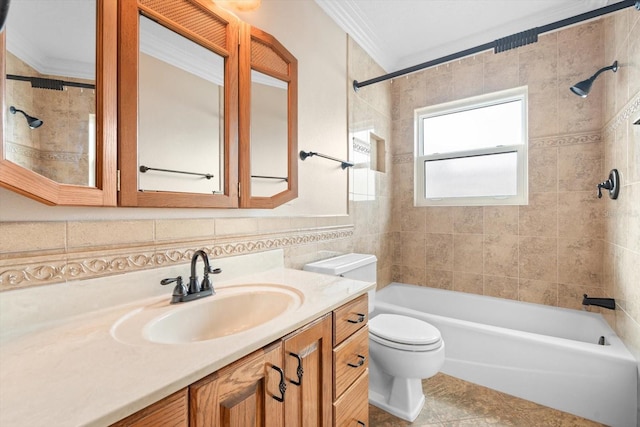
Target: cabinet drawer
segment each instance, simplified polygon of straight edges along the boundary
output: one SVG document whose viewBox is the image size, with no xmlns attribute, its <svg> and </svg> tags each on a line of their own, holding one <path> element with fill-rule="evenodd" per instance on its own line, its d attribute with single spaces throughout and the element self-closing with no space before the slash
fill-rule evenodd
<svg viewBox="0 0 640 427">
<path fill-rule="evenodd" d="M 334 347 L 338 345 L 368 322 L 368 304 L 367 293 L 356 299 L 340 307 L 333 312 L 333 343 Z"/>
<path fill-rule="evenodd" d="M 339 427 L 357 427 L 368 426 L 369 422 L 368 403 L 368 370 L 365 370 L 362 374 L 356 381 L 334 404 L 334 426 Z"/>
<path fill-rule="evenodd" d="M 345 390 L 368 368 L 368 327 L 362 328 L 339 346 L 333 350 L 334 376 L 334 400 L 340 397 Z"/>
<path fill-rule="evenodd" d="M 184 389 L 112 425 L 112 427 L 186 427 L 189 425 L 188 412 L 188 404 L 187 400 L 188 396 L 187 389 Z"/>
</svg>

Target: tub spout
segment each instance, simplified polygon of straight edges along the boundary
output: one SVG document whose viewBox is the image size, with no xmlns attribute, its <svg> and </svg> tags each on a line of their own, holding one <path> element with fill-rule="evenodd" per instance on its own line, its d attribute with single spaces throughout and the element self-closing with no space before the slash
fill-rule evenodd
<svg viewBox="0 0 640 427">
<path fill-rule="evenodd" d="M 613 310 L 615 309 L 615 299 L 611 298 L 591 298 L 584 294 L 582 304 L 585 306 L 593 305 Z"/>
</svg>

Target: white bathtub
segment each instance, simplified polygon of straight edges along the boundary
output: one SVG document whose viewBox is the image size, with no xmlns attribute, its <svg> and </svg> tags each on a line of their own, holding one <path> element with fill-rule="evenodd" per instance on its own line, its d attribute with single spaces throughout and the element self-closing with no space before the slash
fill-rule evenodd
<svg viewBox="0 0 640 427">
<path fill-rule="evenodd" d="M 638 364 L 601 315 L 587 312 L 404 284 L 393 283 L 376 293 L 374 315 L 380 313 L 399 313 L 425 320 L 439 329 L 446 344 L 446 360 L 442 371 L 447 374 L 544 405 L 612 426 L 628 427 L 636 426 Z M 597 344 L 601 336 L 605 336 L 605 345 Z"/>
</svg>

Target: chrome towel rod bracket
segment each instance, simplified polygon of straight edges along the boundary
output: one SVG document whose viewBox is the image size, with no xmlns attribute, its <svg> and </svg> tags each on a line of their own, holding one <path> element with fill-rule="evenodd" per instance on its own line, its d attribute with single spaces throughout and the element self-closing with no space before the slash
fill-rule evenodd
<svg viewBox="0 0 640 427">
<path fill-rule="evenodd" d="M 319 153 L 315 152 L 310 152 L 300 151 L 299 155 L 300 159 L 304 161 L 307 157 L 317 156 L 320 157 L 341 163 L 341 167 L 344 171 L 347 167 L 353 167 L 354 163 L 339 159 Z"/>
</svg>

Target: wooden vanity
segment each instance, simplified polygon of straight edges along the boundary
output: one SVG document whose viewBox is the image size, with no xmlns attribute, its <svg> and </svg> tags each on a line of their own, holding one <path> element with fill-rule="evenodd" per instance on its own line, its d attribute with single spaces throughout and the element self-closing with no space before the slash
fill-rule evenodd
<svg viewBox="0 0 640 427">
<path fill-rule="evenodd" d="M 156 427 L 253 426 L 360 426 L 368 424 L 368 358 L 367 295 L 365 294 L 324 315 L 308 324 L 148 407 L 114 424 L 114 427 Z M 281 384 L 285 384 L 285 391 L 281 392 Z"/>
</svg>

